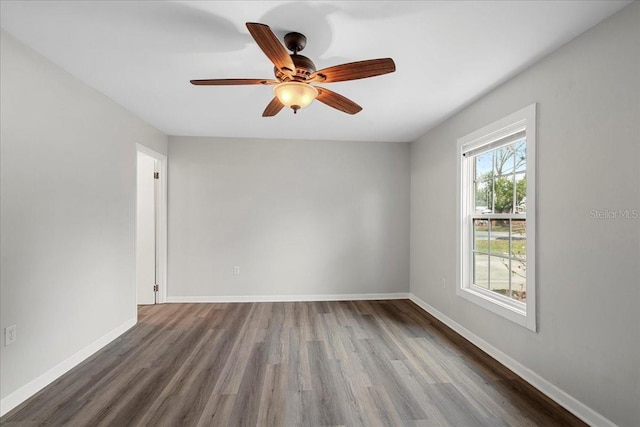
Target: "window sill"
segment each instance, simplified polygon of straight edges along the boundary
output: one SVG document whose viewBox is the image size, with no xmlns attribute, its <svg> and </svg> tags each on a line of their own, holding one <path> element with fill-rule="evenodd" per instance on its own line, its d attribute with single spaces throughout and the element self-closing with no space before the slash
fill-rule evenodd
<svg viewBox="0 0 640 427">
<path fill-rule="evenodd" d="M 504 318 L 509 320 L 534 332 L 536 332 L 535 322 L 531 321 L 531 319 L 527 317 L 526 306 L 522 308 L 518 307 L 519 303 L 513 304 L 502 301 L 500 298 L 491 295 L 487 292 L 483 292 L 472 288 L 463 288 L 458 286 L 456 290 L 458 295 L 473 303 L 482 307 Z"/>
</svg>

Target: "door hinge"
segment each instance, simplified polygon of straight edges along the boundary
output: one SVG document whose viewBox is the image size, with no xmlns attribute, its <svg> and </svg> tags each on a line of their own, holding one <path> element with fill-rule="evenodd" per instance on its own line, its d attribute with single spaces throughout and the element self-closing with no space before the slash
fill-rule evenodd
<svg viewBox="0 0 640 427">
<path fill-rule="evenodd" d="M 158 286 L 157 284 L 153 286 L 153 290 L 154 292 L 158 292 L 159 290 L 159 284 Z"/>
<path fill-rule="evenodd" d="M 159 172 L 154 172 L 154 179 L 159 179 Z"/>
</svg>

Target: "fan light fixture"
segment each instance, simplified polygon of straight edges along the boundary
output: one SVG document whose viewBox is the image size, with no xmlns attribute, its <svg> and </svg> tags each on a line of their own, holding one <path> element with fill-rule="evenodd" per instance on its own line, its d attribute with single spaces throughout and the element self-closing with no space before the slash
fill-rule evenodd
<svg viewBox="0 0 640 427">
<path fill-rule="evenodd" d="M 278 99 L 283 105 L 292 108 L 296 114 L 298 109 L 304 108 L 311 104 L 318 95 L 318 90 L 314 87 L 305 83 L 292 81 L 294 82 L 284 82 L 276 85 L 273 90 Z"/>
</svg>

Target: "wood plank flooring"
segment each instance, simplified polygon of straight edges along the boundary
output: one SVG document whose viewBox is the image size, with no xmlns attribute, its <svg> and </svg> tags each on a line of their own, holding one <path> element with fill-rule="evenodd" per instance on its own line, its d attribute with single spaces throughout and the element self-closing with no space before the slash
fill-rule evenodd
<svg viewBox="0 0 640 427">
<path fill-rule="evenodd" d="M 0 420 L 3 426 L 412 426 L 491 426 L 584 426 L 582 422 L 408 300 L 379 301 L 203 304 L 173 304 L 139 307 L 139 323 L 124 335 L 41 391 Z"/>
</svg>

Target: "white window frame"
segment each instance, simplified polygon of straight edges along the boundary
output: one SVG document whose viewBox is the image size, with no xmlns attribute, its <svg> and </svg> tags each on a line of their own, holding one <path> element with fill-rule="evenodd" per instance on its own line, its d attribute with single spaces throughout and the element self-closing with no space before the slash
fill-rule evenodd
<svg viewBox="0 0 640 427">
<path fill-rule="evenodd" d="M 537 285 L 535 276 L 536 208 L 536 114 L 537 104 L 534 103 L 489 125 L 458 139 L 457 150 L 457 187 L 458 191 L 457 222 L 457 282 L 456 291 L 457 295 L 486 309 L 533 331 L 537 331 L 536 314 L 536 289 Z M 473 156 L 465 157 L 464 154 L 484 149 L 497 142 L 524 130 L 526 134 L 526 151 L 527 155 L 526 174 L 526 235 L 527 255 L 526 283 L 527 295 L 525 304 L 472 284 L 473 254 L 473 231 L 471 218 L 474 213 L 474 192 L 471 184 L 473 173 Z"/>
</svg>

